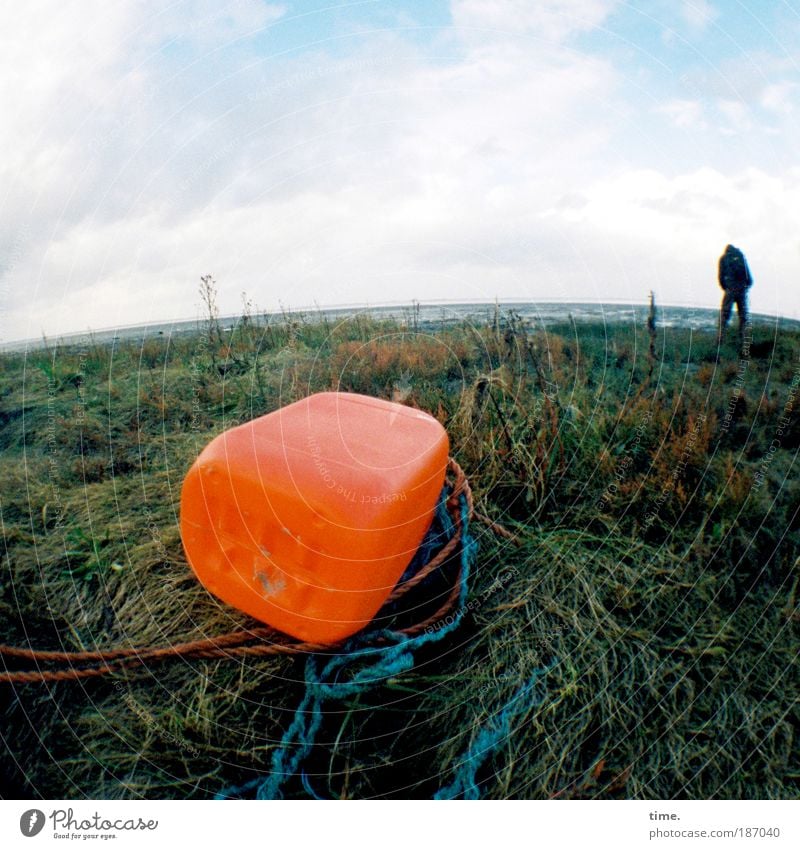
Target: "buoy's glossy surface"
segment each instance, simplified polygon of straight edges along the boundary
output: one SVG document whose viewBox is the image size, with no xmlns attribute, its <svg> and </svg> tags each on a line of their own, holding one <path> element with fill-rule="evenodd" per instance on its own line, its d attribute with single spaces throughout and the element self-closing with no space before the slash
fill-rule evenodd
<svg viewBox="0 0 800 849">
<path fill-rule="evenodd" d="M 300 640 L 331 644 L 367 626 L 383 604 L 414 555 L 429 526 L 444 481 L 449 445 L 446 431 L 432 416 L 415 409 L 365 396 L 334 392 L 317 394 L 218 435 L 202 452 L 185 478 L 181 499 L 181 533 L 188 560 L 200 581 L 214 595 L 263 622 Z"/>
</svg>

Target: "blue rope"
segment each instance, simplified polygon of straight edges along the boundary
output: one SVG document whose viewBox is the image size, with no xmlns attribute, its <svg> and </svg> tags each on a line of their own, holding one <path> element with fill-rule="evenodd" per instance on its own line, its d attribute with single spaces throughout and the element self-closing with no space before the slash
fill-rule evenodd
<svg viewBox="0 0 800 849">
<path fill-rule="evenodd" d="M 386 629 L 355 636 L 342 647 L 341 653 L 333 657 L 309 655 L 305 668 L 306 692 L 279 746 L 273 751 L 270 775 L 257 777 L 242 785 L 230 787 L 217 795 L 218 799 L 238 797 L 255 789 L 256 799 L 279 799 L 284 782 L 297 773 L 302 762 L 310 753 L 323 720 L 323 704 L 330 701 L 341 701 L 364 692 L 388 678 L 401 674 L 414 666 L 414 652 L 423 646 L 441 640 L 459 625 L 466 609 L 469 572 L 477 552 L 477 543 L 468 531 L 469 512 L 466 499 L 462 494 L 460 501 L 462 532 L 460 551 L 461 573 L 458 605 L 443 626 L 412 637 Z M 447 522 L 445 529 L 452 536 L 454 525 L 444 509 Z M 373 645 L 379 639 L 382 645 Z M 441 539 L 442 532 L 435 534 Z"/>
<path fill-rule="evenodd" d="M 449 493 L 446 486 L 442 491 L 436 507 L 431 526 L 410 563 L 398 581 L 400 585 L 415 575 L 455 534 L 455 526 L 447 507 L 447 501 Z"/>
<path fill-rule="evenodd" d="M 272 756 L 270 775 L 257 777 L 241 785 L 229 787 L 217 795 L 217 799 L 240 797 L 254 790 L 256 799 L 281 799 L 283 784 L 300 770 L 302 784 L 309 796 L 320 800 L 301 765 L 312 749 L 323 720 L 323 706 L 326 702 L 341 701 L 364 692 L 385 680 L 413 668 L 415 651 L 426 644 L 438 642 L 458 627 L 466 610 L 469 572 L 477 552 L 477 543 L 469 532 L 467 500 L 461 495 L 460 506 L 462 528 L 461 551 L 461 576 L 458 605 L 440 626 L 413 637 L 386 629 L 355 636 L 342 647 L 342 653 L 334 657 L 309 654 L 305 669 L 306 691 L 290 725 Z M 453 781 L 435 794 L 434 799 L 479 799 L 481 794 L 476 779 L 477 772 L 510 735 L 512 723 L 524 710 L 539 704 L 542 700 L 533 693 L 537 683 L 555 665 L 555 660 L 550 665 L 535 670 L 526 684 L 517 691 L 493 720 L 482 727 L 459 764 Z M 439 503 L 431 529 L 401 580 L 406 580 L 455 534 L 455 526 L 446 508 L 446 490 Z"/>
<path fill-rule="evenodd" d="M 462 759 L 451 784 L 442 788 L 434 795 L 434 799 L 456 799 L 460 797 L 472 800 L 480 798 L 480 790 L 476 781 L 477 771 L 497 750 L 510 735 L 512 722 L 526 709 L 536 706 L 541 703 L 542 698 L 534 695 L 533 691 L 538 681 L 553 668 L 554 662 L 548 666 L 536 669 L 526 684 L 518 690 L 494 718 L 482 727 Z"/>
</svg>

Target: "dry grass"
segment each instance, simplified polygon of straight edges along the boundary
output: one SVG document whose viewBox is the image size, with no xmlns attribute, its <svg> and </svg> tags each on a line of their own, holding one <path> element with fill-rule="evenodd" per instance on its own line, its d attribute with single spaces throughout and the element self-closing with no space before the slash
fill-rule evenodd
<svg viewBox="0 0 800 849">
<path fill-rule="evenodd" d="M 214 333 L 76 350 L 58 348 L 0 359 L 3 562 L 0 587 L 1 641 L 43 647 L 146 646 L 224 632 L 248 620 L 209 597 L 191 576 L 181 549 L 176 512 L 183 475 L 202 446 L 223 428 L 319 389 L 342 388 L 393 398 L 430 410 L 448 426 L 454 454 L 468 472 L 483 509 L 518 532 L 522 544 L 504 543 L 479 527 L 481 552 L 466 621 L 448 641 L 422 653 L 415 669 L 329 712 L 306 772 L 317 794 L 334 797 L 430 796 L 447 781 L 470 741 L 539 665 L 554 663 L 538 695 L 518 716 L 512 735 L 479 775 L 484 796 L 498 798 L 795 798 L 798 794 L 800 697 L 797 670 L 800 488 L 791 470 L 800 441 L 800 397 L 795 398 L 772 459 L 765 465 L 798 372 L 797 332 L 760 330 L 737 396 L 738 352 L 725 347 L 717 363 L 712 334 L 660 332 L 652 359 L 644 328 L 563 325 L 544 334 L 510 314 L 495 325 L 441 329 L 402 326 L 361 317 L 334 327 L 302 318 L 265 326 L 251 318 L 222 344 Z M 265 770 L 303 692 L 303 658 L 172 662 L 97 681 L 2 688 L 2 796 L 121 798 L 205 797 Z M 304 794 L 297 781 L 287 786 L 289 795 Z"/>
</svg>

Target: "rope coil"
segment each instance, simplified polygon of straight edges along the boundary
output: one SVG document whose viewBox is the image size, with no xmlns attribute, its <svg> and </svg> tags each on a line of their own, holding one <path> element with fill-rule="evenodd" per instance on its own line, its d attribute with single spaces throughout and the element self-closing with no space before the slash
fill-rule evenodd
<svg viewBox="0 0 800 849">
<path fill-rule="evenodd" d="M 414 667 L 416 651 L 424 645 L 437 642 L 458 627 L 465 613 L 469 574 L 478 546 L 469 533 L 469 522 L 472 512 L 471 494 L 462 472 L 462 482 L 447 499 L 447 508 L 453 520 L 454 532 L 437 557 L 459 546 L 460 569 L 452 597 L 459 602 L 454 614 L 446 618 L 441 628 L 427 629 L 428 624 L 441 618 L 441 611 L 426 621 L 404 631 L 381 630 L 375 633 L 356 635 L 343 644 L 339 653 L 332 656 L 308 655 L 305 671 L 306 692 L 279 745 L 273 752 L 270 771 L 243 784 L 228 788 L 218 794 L 217 799 L 242 797 L 254 790 L 256 799 L 280 799 L 284 782 L 298 774 L 302 763 L 311 752 L 324 718 L 323 705 L 358 695 Z"/>
<path fill-rule="evenodd" d="M 451 457 L 447 471 L 449 478 L 430 530 L 416 557 L 438 549 L 417 568 L 413 562 L 378 613 L 394 616 L 396 602 L 458 555 L 458 571 L 443 604 L 428 617 L 406 627 L 362 632 L 335 645 L 288 641 L 285 636 L 269 627 L 240 629 L 214 637 L 162 647 L 130 648 L 70 652 L 28 649 L 0 645 L 0 659 L 36 663 L 36 670 L 0 672 L 0 683 L 30 683 L 91 678 L 170 658 L 201 659 L 269 656 L 283 654 L 308 654 L 305 670 L 306 692 L 279 746 L 273 751 L 270 772 L 218 793 L 217 799 L 242 797 L 254 791 L 257 799 L 280 799 L 285 782 L 298 774 L 308 795 L 318 798 L 301 766 L 313 747 L 324 718 L 323 705 L 363 693 L 391 677 L 414 668 L 416 649 L 438 641 L 458 627 L 466 611 L 469 575 L 478 547 L 469 530 L 470 520 L 477 519 L 501 537 L 517 542 L 516 536 L 475 509 L 470 485 L 461 467 Z M 434 799 L 480 799 L 477 772 L 512 732 L 512 724 L 521 713 L 541 702 L 533 691 L 539 681 L 553 666 L 538 669 L 488 724 L 481 728 L 466 753 L 458 761 L 452 782 L 436 792 Z M 39 665 L 61 666 L 66 668 L 43 668 Z M 444 533 L 433 533 L 438 524 Z"/>
<path fill-rule="evenodd" d="M 342 646 L 344 641 L 335 645 L 288 641 L 284 635 L 268 626 L 236 630 L 222 635 L 160 647 L 141 647 L 80 651 L 51 651 L 0 645 L 0 656 L 6 669 L 0 673 L 0 683 L 20 684 L 78 680 L 98 677 L 149 663 L 175 658 L 200 659 L 259 657 L 294 654 L 331 652 Z M 439 551 L 411 577 L 397 585 L 388 598 L 383 610 L 418 585 L 450 559 L 461 543 L 465 526 L 474 516 L 496 530 L 499 526 L 481 514 L 475 513 L 471 489 L 465 474 L 457 462 L 451 458 L 447 461 L 450 493 L 446 501 L 446 508 L 455 528 L 455 533 Z M 424 620 L 392 632 L 407 637 L 416 636 L 448 615 L 460 597 L 463 575 L 460 571 L 441 607 Z M 28 661 L 36 665 L 36 669 L 8 671 L 6 660 Z M 387 639 L 378 632 L 373 645 L 379 646 Z M 501 528 L 503 537 L 514 537 L 509 532 Z"/>
</svg>

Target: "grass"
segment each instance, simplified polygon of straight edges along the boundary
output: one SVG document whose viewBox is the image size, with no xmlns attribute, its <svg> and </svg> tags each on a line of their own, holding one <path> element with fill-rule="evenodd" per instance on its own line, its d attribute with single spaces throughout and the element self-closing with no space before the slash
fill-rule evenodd
<svg viewBox="0 0 800 849">
<path fill-rule="evenodd" d="M 796 798 L 800 789 L 800 696 L 797 673 L 800 479 L 794 469 L 800 438 L 800 332 L 756 326 L 747 351 L 697 330 L 563 323 L 543 331 L 510 313 L 484 325 L 434 326 L 358 315 L 335 324 L 297 315 L 266 323 L 249 314 L 230 334 L 210 325 L 195 334 L 80 346 L 53 345 L 0 358 L 0 487 L 3 545 L 0 585 L 0 641 L 43 648 L 146 646 L 224 632 L 249 620 L 209 597 L 188 570 L 178 534 L 178 503 L 183 476 L 202 447 L 223 429 L 320 390 L 356 391 L 401 401 L 431 412 L 448 428 L 454 456 L 466 470 L 481 508 L 519 535 L 515 545 L 478 526 L 480 554 L 468 615 L 453 637 L 422 654 L 416 668 L 329 712 L 306 770 L 317 794 L 337 798 L 428 797 L 450 780 L 461 753 L 539 665 L 556 661 L 539 694 L 515 719 L 513 733 L 477 776 L 487 798 Z M 303 658 L 175 661 L 86 682 L 0 687 L 4 745 L 0 773 L 3 797 L 204 798 L 264 771 L 303 691 Z M 301 783 L 288 783 L 287 795 L 303 796 Z"/>
</svg>

